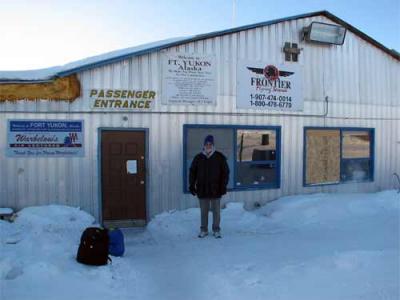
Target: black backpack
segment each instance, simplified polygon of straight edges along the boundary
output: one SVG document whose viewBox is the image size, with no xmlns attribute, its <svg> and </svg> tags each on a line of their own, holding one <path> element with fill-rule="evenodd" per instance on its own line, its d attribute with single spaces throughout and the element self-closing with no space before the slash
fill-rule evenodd
<svg viewBox="0 0 400 300">
<path fill-rule="evenodd" d="M 109 238 L 107 229 L 98 228 L 94 227 L 86 228 L 82 234 L 81 239 L 76 258 L 78 262 L 89 265 L 106 265 L 109 259 L 108 254 Z"/>
</svg>

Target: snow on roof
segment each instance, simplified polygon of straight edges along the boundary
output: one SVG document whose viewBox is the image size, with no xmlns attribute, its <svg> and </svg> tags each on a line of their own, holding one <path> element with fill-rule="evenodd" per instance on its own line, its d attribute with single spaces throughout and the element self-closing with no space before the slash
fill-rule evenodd
<svg viewBox="0 0 400 300">
<path fill-rule="evenodd" d="M 0 71 L 0 81 L 5 82 L 14 82 L 45 81 L 51 80 L 55 77 L 62 77 L 74 73 L 82 69 L 87 69 L 93 66 L 97 66 L 101 63 L 103 65 L 132 56 L 143 54 L 143 52 L 148 52 L 160 48 L 164 48 L 174 44 L 179 43 L 191 37 L 181 37 L 177 38 L 172 38 L 128 48 L 118 50 L 72 62 L 65 65 L 42 69 L 22 71 Z"/>
<path fill-rule="evenodd" d="M 324 16 L 339 24 L 368 42 L 372 44 L 393 57 L 397 60 L 400 60 L 400 56 L 398 52 L 389 49 L 351 25 L 332 14 L 327 11 L 319 11 L 309 13 L 248 25 L 238 27 L 225 30 L 212 32 L 204 34 L 182 37 L 172 38 L 119 50 L 113 51 L 108 53 L 87 58 L 70 63 L 62 66 L 58 66 L 50 68 L 36 70 L 20 71 L 0 71 L 0 82 L 19 82 L 42 81 L 48 81 L 58 77 L 63 77 L 85 70 L 106 65 L 115 62 L 131 57 L 145 54 L 191 42 L 223 35 L 270 25 L 286 21 L 297 20 L 297 19 L 318 16 Z"/>
<path fill-rule="evenodd" d="M 62 67 L 58 66 L 57 67 L 53 67 L 49 68 L 33 70 L 21 71 L 0 71 L 0 81 L 6 82 L 23 81 L 23 82 L 28 81 L 26 82 L 33 81 L 47 81 L 52 79 Z"/>
</svg>

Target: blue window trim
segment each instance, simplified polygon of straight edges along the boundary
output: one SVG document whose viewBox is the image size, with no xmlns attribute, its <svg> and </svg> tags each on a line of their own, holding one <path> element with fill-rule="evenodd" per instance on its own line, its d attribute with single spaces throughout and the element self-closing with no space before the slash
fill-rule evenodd
<svg viewBox="0 0 400 300">
<path fill-rule="evenodd" d="M 342 158 L 342 161 L 368 161 L 372 159 L 369 158 Z"/>
<path fill-rule="evenodd" d="M 266 160 L 264 161 L 242 161 L 239 163 L 245 164 L 256 165 L 260 165 L 275 164 L 276 162 L 276 160 Z M 236 162 L 238 162 L 237 160 Z"/>
<path fill-rule="evenodd" d="M 233 139 L 233 156 L 234 166 L 232 171 L 233 173 L 233 188 L 229 188 L 228 191 L 244 191 L 248 190 L 271 189 L 279 189 L 281 185 L 281 126 L 236 125 L 200 124 L 184 124 L 183 127 L 183 169 L 183 191 L 185 194 L 189 194 L 187 183 L 188 170 L 189 166 L 187 166 L 187 137 L 188 129 L 199 128 L 222 129 L 232 129 Z M 247 186 L 236 186 L 237 162 L 237 130 L 244 130 L 242 129 L 265 130 L 275 130 L 276 134 L 276 161 L 266 161 L 244 162 L 242 163 L 257 164 L 267 164 L 272 162 L 276 163 L 276 182 L 261 185 Z"/>
<path fill-rule="evenodd" d="M 304 127 L 303 134 L 303 186 L 306 187 L 323 186 L 343 184 L 357 183 L 368 182 L 373 182 L 374 180 L 375 151 L 375 128 L 355 127 Z M 340 171 L 339 169 L 340 177 L 339 182 L 331 183 L 306 184 L 307 165 L 306 160 L 306 130 L 339 130 L 340 138 Z M 342 151 L 342 147 L 343 131 L 368 131 L 370 135 L 370 158 L 343 158 Z M 371 167 L 370 171 L 369 178 L 365 180 L 355 181 L 348 181 L 342 180 L 343 162 L 347 160 L 365 160 L 371 162 Z"/>
</svg>

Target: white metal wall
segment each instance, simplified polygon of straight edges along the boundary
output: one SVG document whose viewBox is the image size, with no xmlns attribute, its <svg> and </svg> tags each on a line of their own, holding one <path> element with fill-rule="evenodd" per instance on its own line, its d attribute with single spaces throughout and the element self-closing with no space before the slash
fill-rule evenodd
<svg viewBox="0 0 400 300">
<path fill-rule="evenodd" d="M 92 88 L 155 89 L 159 95 L 153 111 L 172 113 L 91 113 L 87 99 L 79 98 L 71 104 L 57 101 L 9 102 L 0 105 L 0 206 L 10 206 L 18 209 L 25 206 L 54 203 L 67 204 L 81 207 L 98 217 L 99 206 L 98 127 L 149 128 L 149 211 L 151 216 L 162 211 L 176 208 L 180 209 L 196 205 L 194 197 L 182 193 L 182 161 L 183 145 L 182 128 L 184 124 L 282 125 L 282 140 L 281 189 L 233 192 L 224 198 L 231 201 L 264 202 L 285 195 L 298 193 L 374 191 L 393 187 L 392 172 L 400 172 L 400 63 L 393 58 L 348 31 L 344 46 L 318 46 L 302 43 L 299 39 L 299 31 L 312 21 L 331 22 L 322 16 L 286 22 L 182 45 L 167 51 L 206 53 L 216 55 L 218 67 L 218 79 L 217 106 L 198 107 L 161 105 L 161 65 L 162 53 L 158 52 L 82 72 L 79 76 L 84 91 Z M 375 179 L 374 183 L 346 184 L 303 188 L 303 126 L 346 126 L 375 128 Z M 303 49 L 299 62 L 303 67 L 304 114 L 323 115 L 325 96 L 329 99 L 329 117 L 315 117 L 283 116 L 276 112 L 264 116 L 253 110 L 236 109 L 236 64 L 238 59 L 260 60 L 280 63 L 284 63 L 284 56 L 281 49 L 286 41 L 299 43 Z M 85 158 L 5 158 L 7 119 L 83 119 L 85 123 Z"/>
</svg>

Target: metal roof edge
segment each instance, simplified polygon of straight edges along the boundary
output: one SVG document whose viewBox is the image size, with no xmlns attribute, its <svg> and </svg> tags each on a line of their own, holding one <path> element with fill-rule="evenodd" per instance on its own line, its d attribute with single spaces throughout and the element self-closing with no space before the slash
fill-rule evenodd
<svg viewBox="0 0 400 300">
<path fill-rule="evenodd" d="M 350 31 L 366 41 L 372 44 L 389 55 L 396 59 L 400 61 L 400 55 L 396 50 L 388 48 L 371 37 L 355 27 L 345 21 L 334 15 L 328 11 L 321 11 L 321 15 L 322 15 L 343 26 Z"/>
<path fill-rule="evenodd" d="M 0 79 L 0 85 L 3 84 L 30 84 L 47 83 L 51 82 L 57 77 L 52 77 L 48 79 L 39 79 L 37 80 L 33 79 L 29 80 L 21 79 Z"/>
<path fill-rule="evenodd" d="M 187 43 L 190 38 L 186 39 L 181 40 L 183 41 L 170 42 L 163 45 L 156 46 L 126 54 L 97 62 L 92 63 L 75 68 L 70 69 L 62 71 L 57 73 L 56 76 L 60 77 L 64 77 L 85 70 L 103 66 L 112 63 L 116 62 L 132 57 L 139 56 L 150 53 L 162 50 L 167 48 L 172 47 L 186 43 Z"/>
<path fill-rule="evenodd" d="M 90 64 L 57 73 L 56 76 L 63 77 L 85 70 L 103 66 L 107 64 L 116 62 L 131 57 L 139 56 L 172 47 L 201 40 L 238 32 L 288 21 L 311 17 L 320 15 L 324 16 L 341 25 L 368 42 L 372 44 L 394 58 L 400 61 L 400 56 L 397 52 L 390 49 L 356 28 L 355 27 L 326 10 L 311 12 L 293 16 L 266 21 L 237 27 L 223 30 L 215 31 L 209 33 L 201 34 L 186 38 L 179 41 L 171 42 L 154 47 L 137 51 Z"/>
<path fill-rule="evenodd" d="M 290 21 L 298 19 L 321 15 L 327 11 L 318 11 L 314 12 L 308 13 L 266 21 L 248 25 L 246 25 L 228 29 L 210 32 L 210 33 L 201 34 L 181 39 L 183 40 L 168 43 L 154 47 L 137 51 L 108 59 L 94 63 L 82 66 L 68 70 L 62 71 L 56 74 L 57 76 L 62 77 L 75 73 L 89 69 L 103 66 L 107 64 L 123 60 L 127 58 L 132 57 L 138 56 L 150 53 L 172 47 L 188 43 L 224 35 L 235 33 L 260 27 L 265 26 L 276 24 L 281 22 Z"/>
<path fill-rule="evenodd" d="M 128 58 L 147 54 L 188 43 L 206 39 L 225 35 L 279 23 L 289 21 L 317 16 L 323 16 L 343 26 L 353 33 L 386 53 L 400 62 L 400 54 L 396 51 L 388 48 L 374 39 L 338 17 L 326 10 L 318 11 L 282 18 L 241 26 L 233 28 L 206 33 L 188 37 L 173 41 L 167 41 L 163 44 L 160 44 L 139 50 L 128 53 L 82 65 L 65 69 L 54 73 L 51 77 L 45 79 L 46 81 L 56 79 L 54 78 L 68 76 L 72 74 L 114 63 Z M 13 79 L 14 82 L 24 82 L 24 80 Z M 6 83 L 7 79 L 0 80 L 0 82 Z M 37 80 L 31 80 L 32 82 Z"/>
</svg>

